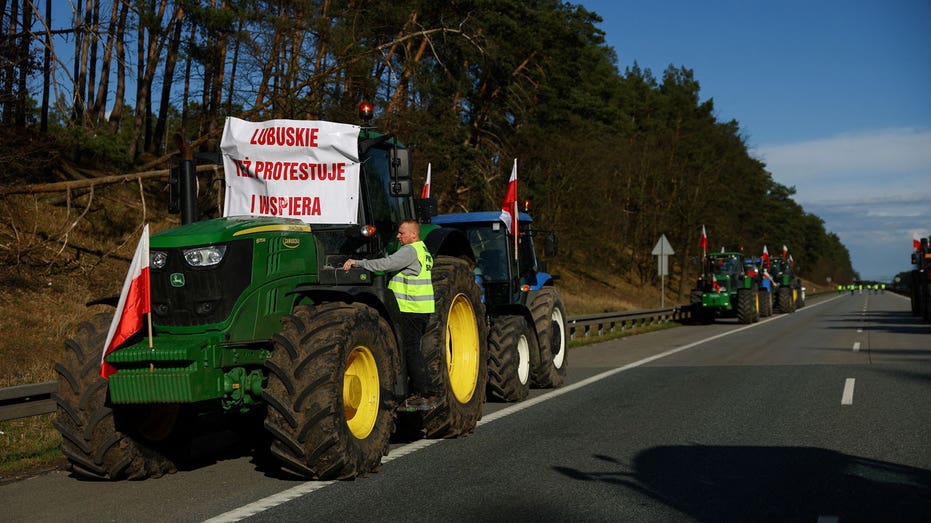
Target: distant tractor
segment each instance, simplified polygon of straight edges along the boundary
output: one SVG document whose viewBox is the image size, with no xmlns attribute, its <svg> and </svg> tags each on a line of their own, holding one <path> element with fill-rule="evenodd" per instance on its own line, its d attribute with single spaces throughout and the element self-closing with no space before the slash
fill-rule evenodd
<svg viewBox="0 0 931 523">
<path fill-rule="evenodd" d="M 805 298 L 804 289 L 799 278 L 795 274 L 794 262 L 790 256 L 784 255 L 775 255 L 771 257 L 769 272 L 772 278 L 775 291 L 774 295 L 776 312 L 791 313 L 805 305 Z"/>
<path fill-rule="evenodd" d="M 516 257 L 513 236 L 509 235 L 498 211 L 445 214 L 432 218 L 432 224 L 461 230 L 467 237 L 477 258 L 476 277 L 483 290 L 483 299 L 490 326 L 487 392 L 490 398 L 505 401 L 521 401 L 527 397 L 531 386 L 543 388 L 559 387 L 564 383 L 568 360 L 568 333 L 565 310 L 559 291 L 553 286 L 555 278 L 547 272 L 546 264 L 535 255 L 532 219 L 528 213 L 519 213 L 520 230 Z M 548 255 L 555 255 L 555 240 L 551 237 L 546 240 Z"/>
<path fill-rule="evenodd" d="M 760 290 L 756 274 L 748 273 L 745 255 L 740 252 L 709 253 L 704 259 L 702 276 L 698 280 L 695 287 L 690 294 L 690 303 L 694 318 L 703 323 L 713 323 L 717 317 L 736 317 L 739 323 L 746 324 L 758 321 L 760 316 Z"/>
</svg>

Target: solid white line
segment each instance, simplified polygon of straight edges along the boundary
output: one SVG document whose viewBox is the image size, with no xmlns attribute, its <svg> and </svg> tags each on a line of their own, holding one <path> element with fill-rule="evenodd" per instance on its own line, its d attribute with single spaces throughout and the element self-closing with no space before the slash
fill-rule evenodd
<svg viewBox="0 0 931 523">
<path fill-rule="evenodd" d="M 845 382 L 844 388 L 841 401 L 841 405 L 853 405 L 853 399 L 855 380 L 854 378 L 847 378 Z"/>
<path fill-rule="evenodd" d="M 855 352 L 859 351 L 861 345 L 860 342 L 854 342 L 853 347 L 853 351 Z"/>
<path fill-rule="evenodd" d="M 698 346 L 769 322 L 788 317 L 786 313 L 701 340 L 604 372 L 568 386 L 550 391 L 542 395 L 526 400 L 485 416 L 476 425 L 483 425 L 568 393 L 619 373 Z M 236 522 L 294 499 L 321 489 L 336 482 L 334 481 L 310 481 L 209 519 L 204 523 L 225 523 Z M 420 440 L 392 450 L 390 454 L 382 459 L 383 464 L 443 441 L 438 440 Z M 808 310 L 839 298 L 835 297 L 807 306 L 802 310 Z"/>
</svg>

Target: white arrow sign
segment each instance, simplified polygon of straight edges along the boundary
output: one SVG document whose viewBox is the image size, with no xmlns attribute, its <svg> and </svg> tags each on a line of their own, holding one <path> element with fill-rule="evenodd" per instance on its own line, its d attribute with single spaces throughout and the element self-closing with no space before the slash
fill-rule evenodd
<svg viewBox="0 0 931 523">
<path fill-rule="evenodd" d="M 664 278 L 668 273 L 668 256 L 675 254 L 675 253 L 665 234 L 662 234 L 656 245 L 654 247 L 651 254 L 658 257 L 658 275 L 661 276 L 661 306 L 664 306 L 664 296 L 665 292 L 664 285 Z"/>
</svg>

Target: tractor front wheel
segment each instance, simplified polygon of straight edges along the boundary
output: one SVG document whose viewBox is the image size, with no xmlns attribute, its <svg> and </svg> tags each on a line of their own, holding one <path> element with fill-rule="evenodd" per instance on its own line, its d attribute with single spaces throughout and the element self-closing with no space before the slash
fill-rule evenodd
<svg viewBox="0 0 931 523">
<path fill-rule="evenodd" d="M 522 401 L 528 397 L 530 386 L 531 355 L 538 355 L 536 337 L 525 317 L 518 315 L 505 315 L 494 319 L 489 340 L 488 394 L 495 399 L 508 402 Z"/>
<path fill-rule="evenodd" d="M 181 406 L 174 404 L 112 406 L 108 399 L 108 382 L 100 376 L 100 355 L 106 340 L 113 314 L 102 313 L 81 324 L 73 338 L 66 340 L 64 357 L 54 366 L 59 377 L 54 398 L 57 404 L 57 415 L 53 423 L 62 436 L 62 452 L 68 459 L 75 475 L 95 479 L 118 480 L 136 480 L 156 477 L 176 471 L 176 466 L 166 451 L 173 448 L 170 444 L 180 425 Z"/>
<path fill-rule="evenodd" d="M 759 293 L 754 289 L 748 289 L 742 288 L 737 290 L 737 318 L 739 323 L 744 324 L 749 324 L 759 320 Z"/>
</svg>

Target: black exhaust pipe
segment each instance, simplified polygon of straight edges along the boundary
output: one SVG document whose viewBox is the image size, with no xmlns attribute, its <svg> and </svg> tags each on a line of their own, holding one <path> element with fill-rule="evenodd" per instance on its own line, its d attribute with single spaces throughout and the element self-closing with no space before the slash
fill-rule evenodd
<svg viewBox="0 0 931 523">
<path fill-rule="evenodd" d="M 199 220 L 197 204 L 197 188 L 196 167 L 191 146 L 181 135 L 176 133 L 173 138 L 180 152 L 181 160 L 178 166 L 178 172 L 171 172 L 169 184 L 169 209 L 180 207 L 182 226 Z"/>
</svg>

